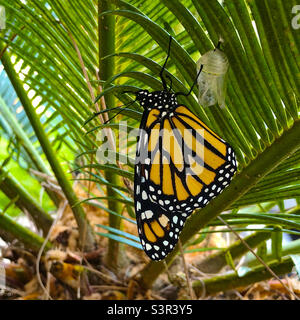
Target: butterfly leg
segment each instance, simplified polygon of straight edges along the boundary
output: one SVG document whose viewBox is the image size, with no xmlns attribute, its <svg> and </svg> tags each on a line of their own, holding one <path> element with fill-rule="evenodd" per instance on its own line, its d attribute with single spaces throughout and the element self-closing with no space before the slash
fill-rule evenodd
<svg viewBox="0 0 300 320">
<path fill-rule="evenodd" d="M 193 90 L 193 89 L 197 82 L 197 80 L 203 68 L 203 64 L 202 64 L 199 71 L 198 72 L 196 77 L 188 93 L 180 92 L 178 92 L 177 91 L 176 96 L 181 95 L 186 96 L 190 95 Z"/>
</svg>

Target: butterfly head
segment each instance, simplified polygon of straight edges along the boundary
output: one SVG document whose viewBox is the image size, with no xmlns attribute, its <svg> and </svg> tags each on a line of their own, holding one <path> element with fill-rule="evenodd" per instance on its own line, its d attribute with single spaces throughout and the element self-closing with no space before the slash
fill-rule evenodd
<svg viewBox="0 0 300 320">
<path fill-rule="evenodd" d="M 149 91 L 147 90 L 140 90 L 136 92 L 135 91 L 136 99 L 141 105 L 141 102 L 144 102 L 147 98 L 149 94 Z"/>
<path fill-rule="evenodd" d="M 157 109 L 164 108 L 175 108 L 177 105 L 176 95 L 174 93 L 167 91 L 158 91 L 150 92 L 147 90 L 140 90 L 135 93 L 136 97 L 136 101 L 138 101 L 142 107 L 147 108 L 159 108 Z"/>
</svg>

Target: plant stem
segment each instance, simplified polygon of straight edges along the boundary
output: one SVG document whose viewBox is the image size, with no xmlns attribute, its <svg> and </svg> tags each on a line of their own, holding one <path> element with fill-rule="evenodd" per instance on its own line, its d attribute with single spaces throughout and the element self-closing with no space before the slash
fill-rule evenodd
<svg viewBox="0 0 300 320">
<path fill-rule="evenodd" d="M 293 241 L 292 241 L 284 245 L 282 249 L 282 257 L 292 254 L 299 254 L 300 250 L 300 239 L 297 240 Z M 260 264 L 259 261 L 257 261 L 251 254 L 248 259 L 246 258 L 245 264 L 249 267 L 251 268 Z M 274 253 L 271 252 L 271 250 L 267 250 L 267 254 L 264 258 L 265 263 L 266 262 L 269 262 L 275 260 L 276 258 L 274 254 Z"/>
<path fill-rule="evenodd" d="M 114 58 L 102 61 L 102 58 L 108 55 L 115 53 L 115 16 L 105 16 L 99 17 L 98 23 L 99 45 L 99 71 L 100 79 L 105 81 L 114 75 L 115 64 L 114 63 Z M 109 239 L 108 252 L 107 250 L 106 262 L 108 266 L 113 268 L 117 266 L 119 262 L 119 250 L 120 244 L 116 241 Z M 112 5 L 110 1 L 104 0 L 98 0 L 98 14 L 103 13 L 101 12 L 112 10 L 114 6 Z M 110 214 L 109 219 L 109 226 L 120 230 L 121 218 Z M 118 176 L 108 171 L 105 171 L 105 178 L 110 183 L 120 185 L 120 180 Z M 121 205 L 117 201 L 111 200 L 108 203 L 108 208 L 113 211 L 118 213 L 121 212 Z M 114 108 L 114 98 L 112 94 L 106 94 L 105 99 L 106 105 L 110 108 Z M 107 186 L 107 197 L 117 197 L 116 192 L 111 187 Z"/>
<path fill-rule="evenodd" d="M 61 166 L 42 126 L 40 120 L 36 115 L 35 110 L 30 101 L 25 90 L 24 89 L 22 83 L 18 77 L 10 60 L 10 56 L 6 50 L 1 59 L 6 72 L 21 102 L 33 129 L 34 129 L 36 135 L 51 167 L 58 182 L 68 201 L 78 225 L 80 238 L 80 244 L 87 252 L 95 249 L 95 235 L 86 217 L 86 215 L 82 207 L 78 202 L 77 197 L 73 190 L 71 185 L 64 172 Z M 3 43 L 1 45 L 3 48 Z"/>
<path fill-rule="evenodd" d="M 220 271 L 227 264 L 226 259 L 226 252 L 229 252 L 232 258 L 236 259 L 248 252 L 247 248 L 239 239 L 225 250 L 220 251 L 209 256 L 203 260 L 198 264 L 197 263 L 197 268 L 201 271 L 207 273 L 216 273 Z M 271 236 L 271 232 L 256 232 L 244 238 L 244 240 L 251 248 L 255 248 L 262 242 L 270 238 Z"/>
<path fill-rule="evenodd" d="M 283 133 L 272 145 L 265 149 L 262 153 L 234 178 L 229 186 L 217 197 L 210 202 L 206 207 L 195 213 L 188 219 L 180 237 L 182 244 L 184 244 L 209 222 L 232 204 L 260 181 L 263 177 L 274 169 L 283 161 L 299 149 L 300 145 L 299 134 L 300 136 L 300 121 L 295 121 L 294 125 L 288 130 Z M 139 281 L 142 287 L 146 288 L 150 288 L 154 281 L 156 280 L 160 273 L 164 271 L 164 266 L 163 262 L 150 262 L 141 272 Z M 178 251 L 178 244 L 166 259 L 166 263 L 170 266 Z"/>
<path fill-rule="evenodd" d="M 4 239 L 10 241 L 13 239 L 17 239 L 26 246 L 25 247 L 36 252 L 38 252 L 44 241 L 44 239 L 33 232 L 22 226 L 1 212 L 0 213 L 0 224 L 1 236 L 4 235 Z M 49 241 L 46 245 L 46 250 L 50 249 L 52 245 Z M 6 230 L 3 232 L 1 231 Z"/>
<path fill-rule="evenodd" d="M 45 164 L 22 128 L 19 123 L 13 115 L 6 104 L 4 100 L 0 96 L 0 112 L 8 123 L 11 129 L 14 133 L 21 143 L 26 152 L 38 170 L 50 176 L 52 175 L 50 171 Z M 50 190 L 46 189 L 46 191 L 56 206 L 59 204 L 59 199 L 55 193 Z"/>
<path fill-rule="evenodd" d="M 219 276 L 204 280 L 200 281 L 198 280 L 193 283 L 193 288 L 196 294 L 200 296 L 205 286 L 205 295 L 210 295 L 222 291 L 233 289 L 235 288 L 247 286 L 253 283 L 265 280 L 272 278 L 272 276 L 267 270 L 264 266 L 260 266 L 247 273 L 247 274 L 241 277 L 234 273 L 223 276 Z M 269 267 L 278 275 L 290 273 L 294 265 L 291 258 L 286 258 L 280 263 L 276 262 L 269 264 Z"/>
<path fill-rule="evenodd" d="M 51 227 L 53 220 L 49 214 L 43 210 L 43 208 L 37 202 L 27 191 L 11 174 L 7 172 L 2 168 L 0 168 L 0 175 L 3 175 L 3 179 L 0 182 L 0 189 L 8 198 L 13 199 L 18 197 L 16 204 L 21 210 L 26 209 L 37 227 L 38 228 L 43 230 L 43 234 L 46 235 Z"/>
</svg>

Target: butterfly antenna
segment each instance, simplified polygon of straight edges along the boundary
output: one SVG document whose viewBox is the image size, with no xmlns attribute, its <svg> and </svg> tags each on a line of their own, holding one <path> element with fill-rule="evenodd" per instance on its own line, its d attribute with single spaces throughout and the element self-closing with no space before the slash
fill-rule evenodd
<svg viewBox="0 0 300 320">
<path fill-rule="evenodd" d="M 168 51 L 166 59 L 162 68 L 160 72 L 160 76 L 163 86 L 164 90 L 168 91 L 166 81 L 163 76 L 163 73 L 165 69 L 166 65 L 170 55 L 171 44 L 172 40 L 172 36 L 170 34 L 169 42 Z"/>
<path fill-rule="evenodd" d="M 168 91 L 171 92 L 172 88 L 172 85 L 173 81 L 172 83 L 173 79 L 168 75 L 165 76 L 170 80 L 169 89 Z"/>
<path fill-rule="evenodd" d="M 203 64 L 202 64 L 199 71 L 198 72 L 196 77 L 188 93 L 180 92 L 175 93 L 176 96 L 181 95 L 186 96 L 190 95 L 193 90 L 193 89 L 197 82 L 197 80 L 203 68 Z"/>
</svg>

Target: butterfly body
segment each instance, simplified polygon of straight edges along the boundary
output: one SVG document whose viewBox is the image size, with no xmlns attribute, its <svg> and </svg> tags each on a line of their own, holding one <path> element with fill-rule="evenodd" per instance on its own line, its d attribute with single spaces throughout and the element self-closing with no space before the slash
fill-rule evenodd
<svg viewBox="0 0 300 320">
<path fill-rule="evenodd" d="M 230 182 L 236 170 L 236 159 L 232 147 L 209 128 L 193 113 L 185 106 L 178 104 L 175 93 L 166 90 L 151 92 L 143 90 L 136 92 L 136 99 L 144 109 L 137 146 L 134 185 L 135 207 L 138 230 L 142 245 L 147 255 L 153 260 L 162 260 L 172 251 L 176 244 L 180 233 L 188 216 L 196 209 L 205 207 L 209 201 L 218 195 Z"/>
</svg>

